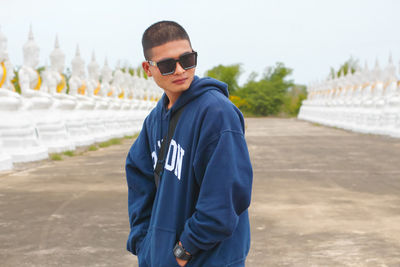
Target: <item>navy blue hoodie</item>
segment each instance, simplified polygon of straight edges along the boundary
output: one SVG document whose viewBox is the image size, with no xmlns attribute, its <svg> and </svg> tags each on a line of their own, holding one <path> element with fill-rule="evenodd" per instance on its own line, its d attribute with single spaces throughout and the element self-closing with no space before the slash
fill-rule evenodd
<svg viewBox="0 0 400 267">
<path fill-rule="evenodd" d="M 164 105 L 168 102 L 165 94 L 145 120 L 140 134 L 130 150 L 126 162 L 126 172 L 129 191 L 128 196 L 129 216 L 131 229 L 126 248 L 137 256 L 140 267 L 178 266 L 173 253 L 173 248 L 177 241 L 181 241 L 184 248 L 194 256 L 186 266 L 190 267 L 199 266 L 243 266 L 250 247 L 250 230 L 248 212 L 251 197 L 252 177 L 252 169 L 244 134 L 244 120 L 240 111 L 230 102 L 226 84 L 211 78 L 198 78 L 196 75 L 189 89 L 183 92 L 174 105 L 167 111 Z M 167 155 L 158 190 L 156 188 L 153 173 L 161 141 L 167 133 L 171 115 L 183 106 L 184 110 L 176 127 Z"/>
</svg>

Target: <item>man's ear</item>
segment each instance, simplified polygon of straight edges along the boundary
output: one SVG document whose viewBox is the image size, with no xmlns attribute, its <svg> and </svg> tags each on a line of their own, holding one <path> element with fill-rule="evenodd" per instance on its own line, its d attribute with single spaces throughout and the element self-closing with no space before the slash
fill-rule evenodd
<svg viewBox="0 0 400 267">
<path fill-rule="evenodd" d="M 148 62 L 147 61 L 143 61 L 142 64 L 142 66 L 148 77 L 152 77 L 151 71 L 150 70 L 150 66 Z"/>
</svg>

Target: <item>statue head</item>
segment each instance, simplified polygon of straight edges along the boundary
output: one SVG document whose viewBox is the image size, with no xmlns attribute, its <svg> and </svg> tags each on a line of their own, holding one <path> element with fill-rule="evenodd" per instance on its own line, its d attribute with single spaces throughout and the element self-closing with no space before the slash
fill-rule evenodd
<svg viewBox="0 0 400 267">
<path fill-rule="evenodd" d="M 34 68 L 38 65 L 39 61 L 39 55 L 40 49 L 38 45 L 35 42 L 33 37 L 32 26 L 30 26 L 30 28 L 28 40 L 24 45 L 23 47 L 23 51 L 24 65 L 29 67 Z"/>
<path fill-rule="evenodd" d="M 388 64 L 384 70 L 384 79 L 388 82 L 396 81 L 396 68 L 394 64 L 393 63 L 392 55 L 390 52 L 389 57 Z"/>
<path fill-rule="evenodd" d="M 108 62 L 106 57 L 103 68 L 101 70 L 102 82 L 107 83 L 109 83 L 111 81 L 112 77 L 112 69 L 108 66 Z"/>
<path fill-rule="evenodd" d="M 8 59 L 7 46 L 7 41 L 8 41 L 6 36 L 1 32 L 1 27 L 0 29 L 0 62 L 2 62 Z"/>
<path fill-rule="evenodd" d="M 100 75 L 100 69 L 98 63 L 96 61 L 94 50 L 92 54 L 92 59 L 90 63 L 88 65 L 88 73 L 89 77 L 93 79 L 98 80 Z"/>
<path fill-rule="evenodd" d="M 56 36 L 55 43 L 55 47 L 50 56 L 51 67 L 55 70 L 61 73 L 64 71 L 65 63 L 65 55 L 62 50 L 61 50 L 59 45 L 58 36 Z"/>
<path fill-rule="evenodd" d="M 375 66 L 373 70 L 373 75 L 375 83 L 376 82 L 381 82 L 382 80 L 382 72 L 379 64 L 378 59 L 376 59 Z"/>
<path fill-rule="evenodd" d="M 79 46 L 77 45 L 75 57 L 72 59 L 71 63 L 71 67 L 72 75 L 77 76 L 81 78 L 85 78 L 85 63 L 83 59 L 80 56 Z"/>
</svg>

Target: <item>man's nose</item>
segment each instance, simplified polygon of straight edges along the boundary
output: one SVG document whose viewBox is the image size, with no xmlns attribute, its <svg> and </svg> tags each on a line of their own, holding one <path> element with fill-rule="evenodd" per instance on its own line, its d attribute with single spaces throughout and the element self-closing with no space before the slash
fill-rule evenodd
<svg viewBox="0 0 400 267">
<path fill-rule="evenodd" d="M 184 73 L 185 71 L 180 64 L 180 62 L 176 62 L 177 65 L 176 66 L 175 73 L 173 73 L 178 75 Z"/>
</svg>

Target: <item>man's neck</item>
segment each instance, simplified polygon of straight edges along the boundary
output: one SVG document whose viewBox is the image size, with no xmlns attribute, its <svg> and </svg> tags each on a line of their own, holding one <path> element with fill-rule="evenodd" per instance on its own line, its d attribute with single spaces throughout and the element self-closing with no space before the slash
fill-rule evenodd
<svg viewBox="0 0 400 267">
<path fill-rule="evenodd" d="M 177 93 L 171 93 L 173 94 L 169 93 L 166 92 L 166 96 L 167 96 L 169 101 L 166 108 L 169 110 L 175 103 L 179 97 L 182 93 L 183 92 Z"/>
</svg>

